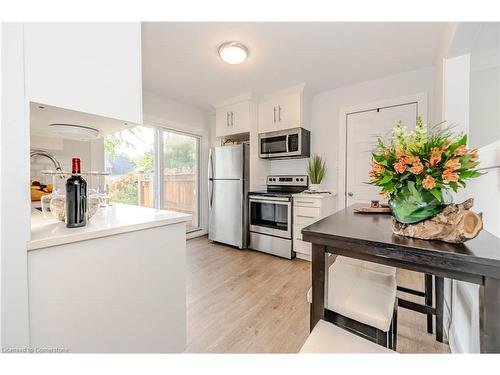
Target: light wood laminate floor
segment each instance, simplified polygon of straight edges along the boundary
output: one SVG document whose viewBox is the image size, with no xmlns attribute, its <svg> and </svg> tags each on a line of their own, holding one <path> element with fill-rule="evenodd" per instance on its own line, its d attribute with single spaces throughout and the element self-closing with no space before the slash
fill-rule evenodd
<svg viewBox="0 0 500 375">
<path fill-rule="evenodd" d="M 311 271 L 310 262 L 297 259 L 287 260 L 250 250 L 241 250 L 208 241 L 206 236 L 187 241 L 187 353 L 297 353 L 305 341 L 309 330 L 309 305 L 306 299 L 306 294 L 311 285 Z M 444 353 L 449 352 L 448 344 L 437 343 L 434 336 L 426 333 L 426 320 L 425 315 L 399 308 L 398 313 L 398 352 L 409 353 Z M 423 285 L 423 275 L 405 270 L 397 270 L 398 285 L 422 289 Z M 419 297 L 404 295 L 405 298 L 419 302 Z"/>
</svg>

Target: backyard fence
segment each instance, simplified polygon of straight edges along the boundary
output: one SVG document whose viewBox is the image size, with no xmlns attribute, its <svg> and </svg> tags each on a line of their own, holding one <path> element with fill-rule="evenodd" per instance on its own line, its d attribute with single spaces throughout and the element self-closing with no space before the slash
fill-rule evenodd
<svg viewBox="0 0 500 375">
<path fill-rule="evenodd" d="M 197 193 L 197 183 L 196 174 L 191 173 L 164 173 L 164 187 L 163 208 L 169 210 L 192 214 L 194 219 L 187 225 L 197 227 L 198 209 L 196 191 Z M 138 174 L 138 204 L 142 206 L 153 207 L 153 188 L 151 179 L 148 175 Z"/>
</svg>

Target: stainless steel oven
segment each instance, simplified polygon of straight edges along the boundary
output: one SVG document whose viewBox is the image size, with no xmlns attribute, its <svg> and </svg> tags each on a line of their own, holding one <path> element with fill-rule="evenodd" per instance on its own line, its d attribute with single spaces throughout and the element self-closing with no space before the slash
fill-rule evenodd
<svg viewBox="0 0 500 375">
<path fill-rule="evenodd" d="M 292 259 L 295 255 L 292 248 L 292 206 L 293 194 L 303 191 L 308 188 L 308 177 L 303 175 L 298 176 L 292 175 L 273 175 L 267 177 L 267 187 L 266 191 L 249 192 L 249 248 L 289 259 Z"/>
<path fill-rule="evenodd" d="M 306 129 L 299 127 L 278 131 L 263 133 L 259 133 L 259 158 L 273 158 L 277 159 L 292 158 L 305 158 L 310 157 L 310 132 Z"/>
</svg>

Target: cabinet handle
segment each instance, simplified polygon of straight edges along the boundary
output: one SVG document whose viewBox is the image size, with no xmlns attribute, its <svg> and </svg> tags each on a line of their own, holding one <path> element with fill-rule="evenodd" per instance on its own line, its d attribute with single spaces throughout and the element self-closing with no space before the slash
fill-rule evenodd
<svg viewBox="0 0 500 375">
<path fill-rule="evenodd" d="M 314 216 L 300 215 L 296 215 L 297 217 L 306 218 L 312 219 L 316 218 Z"/>
<path fill-rule="evenodd" d="M 278 106 L 278 121 L 281 122 L 281 106 Z"/>
<path fill-rule="evenodd" d="M 276 108 L 274 105 L 273 110 L 273 122 L 276 123 Z"/>
<path fill-rule="evenodd" d="M 312 204 L 314 204 L 314 202 L 310 201 L 298 201 L 296 203 Z"/>
<path fill-rule="evenodd" d="M 231 125 L 233 128 L 234 124 L 234 112 L 231 111 Z"/>
<path fill-rule="evenodd" d="M 228 127 L 230 126 L 229 121 L 229 112 L 227 112 L 226 115 L 226 126 Z"/>
</svg>

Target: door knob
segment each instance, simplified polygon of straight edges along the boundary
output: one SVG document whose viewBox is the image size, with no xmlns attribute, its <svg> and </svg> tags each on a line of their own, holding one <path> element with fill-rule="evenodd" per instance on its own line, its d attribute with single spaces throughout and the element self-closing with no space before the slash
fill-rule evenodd
<svg viewBox="0 0 500 375">
<path fill-rule="evenodd" d="M 353 192 L 348 192 L 348 196 L 351 197 L 354 195 Z"/>
</svg>

